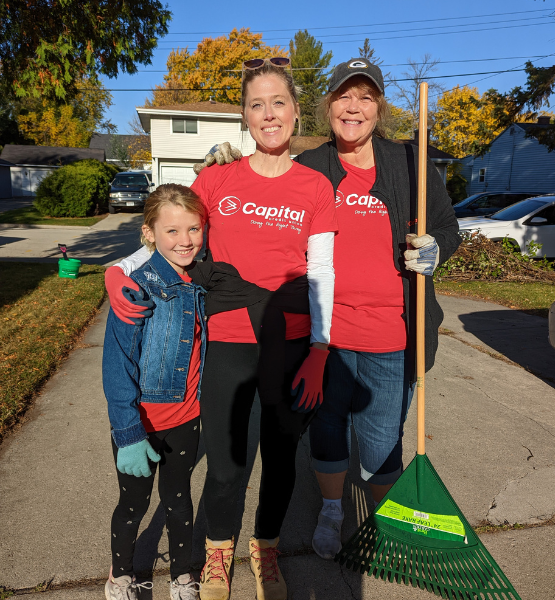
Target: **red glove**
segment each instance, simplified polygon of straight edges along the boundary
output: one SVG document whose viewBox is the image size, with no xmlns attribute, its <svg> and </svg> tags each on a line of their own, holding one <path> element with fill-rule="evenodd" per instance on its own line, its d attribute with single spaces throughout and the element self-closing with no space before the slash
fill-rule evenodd
<svg viewBox="0 0 555 600">
<path fill-rule="evenodd" d="M 109 297 L 111 306 L 118 318 L 122 321 L 128 324 L 137 324 L 136 319 L 143 318 L 149 315 L 148 310 L 152 314 L 152 301 L 143 301 L 137 300 L 133 302 L 128 299 L 125 294 L 126 287 L 136 291 L 140 291 L 138 284 L 124 274 L 123 270 L 115 265 L 107 269 L 105 273 L 105 284 Z"/>
<path fill-rule="evenodd" d="M 297 395 L 295 402 L 293 403 L 292 410 L 299 412 L 308 412 L 321 404 L 323 400 L 323 380 L 325 364 L 329 354 L 329 350 L 323 350 L 312 346 L 308 356 L 304 361 L 296 375 L 292 385 L 292 393 Z"/>
</svg>

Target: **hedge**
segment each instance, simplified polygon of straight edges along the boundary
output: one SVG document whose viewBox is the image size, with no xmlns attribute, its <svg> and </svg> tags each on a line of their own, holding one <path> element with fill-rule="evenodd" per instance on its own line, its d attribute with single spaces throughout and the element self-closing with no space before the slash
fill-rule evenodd
<svg viewBox="0 0 555 600">
<path fill-rule="evenodd" d="M 53 172 L 41 181 L 38 188 L 34 205 L 43 216 L 60 217 L 83 217 L 105 212 L 108 206 L 110 184 L 118 170 L 115 166 L 92 159 L 86 159 L 63 167 Z"/>
</svg>

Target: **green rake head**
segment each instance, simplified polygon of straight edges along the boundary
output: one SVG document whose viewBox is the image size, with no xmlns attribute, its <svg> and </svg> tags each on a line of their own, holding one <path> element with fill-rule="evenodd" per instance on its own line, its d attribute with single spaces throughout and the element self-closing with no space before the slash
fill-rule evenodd
<svg viewBox="0 0 555 600">
<path fill-rule="evenodd" d="M 417 455 L 374 512 L 360 527 L 337 555 L 335 560 L 353 570 L 392 582 L 402 583 L 427 590 L 450 600 L 500 599 L 509 600 L 520 600 L 520 597 L 470 526 L 452 498 L 426 455 Z"/>
</svg>

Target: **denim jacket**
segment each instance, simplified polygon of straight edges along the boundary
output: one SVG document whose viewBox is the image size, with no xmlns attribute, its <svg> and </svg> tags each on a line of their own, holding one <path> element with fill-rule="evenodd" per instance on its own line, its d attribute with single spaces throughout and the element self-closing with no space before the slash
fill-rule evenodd
<svg viewBox="0 0 555 600">
<path fill-rule="evenodd" d="M 195 317 L 198 313 L 202 331 L 200 375 L 202 379 L 206 346 L 206 327 L 204 311 L 204 289 L 193 283 L 184 282 L 161 254 L 156 250 L 150 260 L 132 274 L 132 278 L 142 289 L 147 297 L 154 301 L 155 306 L 151 317 L 137 320 L 139 324 L 127 324 L 120 320 L 111 309 L 108 316 L 103 353 L 103 380 L 104 392 L 108 402 L 108 412 L 114 441 L 118 447 L 128 446 L 147 438 L 147 433 L 141 421 L 138 406 L 140 402 L 167 403 L 183 402 L 194 338 Z M 200 399 L 200 383 L 196 398 Z"/>
</svg>

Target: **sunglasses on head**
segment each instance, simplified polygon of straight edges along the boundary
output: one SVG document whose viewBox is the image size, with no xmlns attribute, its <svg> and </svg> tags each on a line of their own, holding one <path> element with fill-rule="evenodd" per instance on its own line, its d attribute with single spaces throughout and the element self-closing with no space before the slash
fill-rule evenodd
<svg viewBox="0 0 555 600">
<path fill-rule="evenodd" d="M 243 62 L 243 69 L 247 69 L 252 70 L 260 68 L 267 63 L 271 64 L 278 67 L 289 67 L 291 64 L 291 60 L 286 57 L 273 57 L 271 58 L 266 58 L 264 59 L 260 58 L 248 60 Z"/>
</svg>

